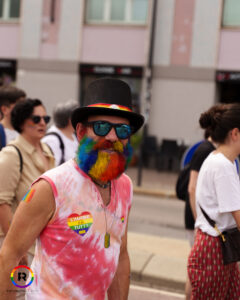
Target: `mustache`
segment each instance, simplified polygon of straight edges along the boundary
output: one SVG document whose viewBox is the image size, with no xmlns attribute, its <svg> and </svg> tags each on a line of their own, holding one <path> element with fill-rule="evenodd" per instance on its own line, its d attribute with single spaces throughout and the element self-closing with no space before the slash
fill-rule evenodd
<svg viewBox="0 0 240 300">
<path fill-rule="evenodd" d="M 103 138 L 102 138 L 94 145 L 93 150 L 113 150 L 117 152 L 122 153 L 124 149 L 124 148 L 123 144 L 119 141 L 113 142 L 107 140 Z"/>
<path fill-rule="evenodd" d="M 106 150 L 113 150 L 117 152 L 122 153 L 124 152 L 124 145 L 119 141 L 112 142 L 105 139 L 106 138 L 101 138 L 100 140 L 96 141 L 90 138 L 85 136 L 80 142 L 79 145 L 79 150 L 80 150 L 86 153 L 90 153 L 91 151 Z"/>
</svg>

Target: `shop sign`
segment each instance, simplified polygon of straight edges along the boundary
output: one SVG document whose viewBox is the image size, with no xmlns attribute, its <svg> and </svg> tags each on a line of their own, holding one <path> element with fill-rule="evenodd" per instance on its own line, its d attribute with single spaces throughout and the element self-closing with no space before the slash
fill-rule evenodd
<svg viewBox="0 0 240 300">
<path fill-rule="evenodd" d="M 240 72 L 232 72 L 218 71 L 216 75 L 216 81 L 219 82 L 238 81 L 240 81 Z"/>
<path fill-rule="evenodd" d="M 143 73 L 143 68 L 141 67 L 121 66 L 100 65 L 91 65 L 83 64 L 81 65 L 80 66 L 80 73 L 84 75 L 91 74 L 101 75 L 122 76 L 138 77 L 142 77 Z"/>
</svg>

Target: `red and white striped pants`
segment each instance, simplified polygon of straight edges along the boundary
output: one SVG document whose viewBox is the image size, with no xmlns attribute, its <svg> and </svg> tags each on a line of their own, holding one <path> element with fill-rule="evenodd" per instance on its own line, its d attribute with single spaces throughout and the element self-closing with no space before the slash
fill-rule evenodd
<svg viewBox="0 0 240 300">
<path fill-rule="evenodd" d="M 238 264 L 236 263 L 225 265 L 223 263 L 221 248 L 219 238 L 211 236 L 202 232 L 201 230 L 197 230 L 195 241 L 188 259 L 188 272 L 192 288 L 192 293 L 191 300 L 240 300 L 240 273 Z"/>
</svg>

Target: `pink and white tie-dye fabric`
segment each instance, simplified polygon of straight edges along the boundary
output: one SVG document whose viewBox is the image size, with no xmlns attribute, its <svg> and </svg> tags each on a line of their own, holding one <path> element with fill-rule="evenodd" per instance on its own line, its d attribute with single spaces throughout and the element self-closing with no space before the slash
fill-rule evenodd
<svg viewBox="0 0 240 300">
<path fill-rule="evenodd" d="M 117 268 L 121 242 L 121 239 L 125 231 L 129 211 L 132 201 L 132 186 L 131 181 L 124 173 L 119 179 L 111 181 L 111 203 L 104 209 L 101 196 L 96 186 L 88 176 L 79 169 L 74 160 L 70 160 L 62 165 L 47 172 L 41 177 L 49 182 L 52 188 L 54 194 L 56 205 L 56 210 L 52 219 L 42 232 L 37 240 L 34 260 L 31 267 L 34 273 L 35 277 L 33 284 L 29 287 L 26 293 L 26 299 L 30 300 L 52 300 L 60 299 L 103 300 L 106 292 L 113 278 Z M 104 238 L 106 231 L 106 225 L 111 237 L 109 249 L 104 247 Z"/>
</svg>

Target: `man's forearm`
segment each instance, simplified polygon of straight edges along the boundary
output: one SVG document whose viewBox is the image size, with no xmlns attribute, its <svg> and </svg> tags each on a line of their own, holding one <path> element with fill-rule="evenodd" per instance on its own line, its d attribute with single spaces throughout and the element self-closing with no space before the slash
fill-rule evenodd
<svg viewBox="0 0 240 300">
<path fill-rule="evenodd" d="M 129 257 L 127 251 L 121 259 L 120 257 L 118 268 L 111 285 L 108 290 L 108 300 L 127 300 L 128 298 L 129 289 L 130 281 L 130 262 Z"/>
<path fill-rule="evenodd" d="M 11 273 L 14 268 L 18 265 L 18 260 L 16 259 L 6 259 L 5 256 L 0 253 L 0 299 L 3 300 L 15 300 L 16 298 L 16 293 L 13 291 L 16 290 L 16 289 L 14 285 L 11 280 Z"/>
</svg>

